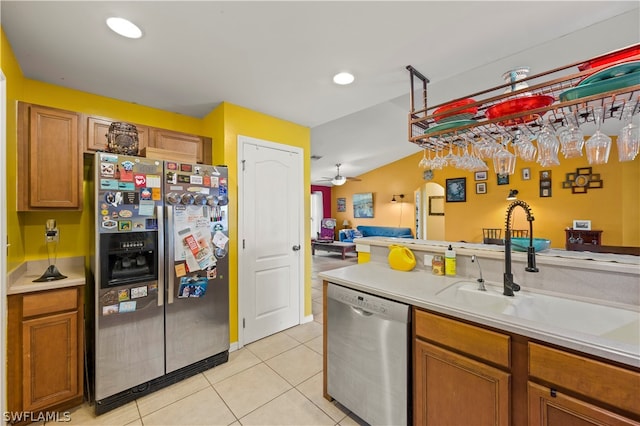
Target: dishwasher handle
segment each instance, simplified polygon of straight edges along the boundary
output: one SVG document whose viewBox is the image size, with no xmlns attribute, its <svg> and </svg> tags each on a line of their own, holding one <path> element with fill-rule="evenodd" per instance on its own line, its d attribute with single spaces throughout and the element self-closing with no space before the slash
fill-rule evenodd
<svg viewBox="0 0 640 426">
<path fill-rule="evenodd" d="M 357 314 L 364 317 L 368 317 L 374 315 L 372 312 L 370 312 L 358 307 L 350 306 L 351 310 L 352 310 Z"/>
</svg>

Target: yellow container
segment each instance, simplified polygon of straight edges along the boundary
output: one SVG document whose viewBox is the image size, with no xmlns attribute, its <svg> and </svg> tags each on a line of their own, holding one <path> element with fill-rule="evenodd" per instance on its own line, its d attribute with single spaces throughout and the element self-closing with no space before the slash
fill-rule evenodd
<svg viewBox="0 0 640 426">
<path fill-rule="evenodd" d="M 404 271 L 409 271 L 413 270 L 416 264 L 416 260 L 413 252 L 404 246 L 396 245 L 389 246 L 390 251 L 388 257 L 388 261 L 391 268 L 395 270 Z"/>
</svg>

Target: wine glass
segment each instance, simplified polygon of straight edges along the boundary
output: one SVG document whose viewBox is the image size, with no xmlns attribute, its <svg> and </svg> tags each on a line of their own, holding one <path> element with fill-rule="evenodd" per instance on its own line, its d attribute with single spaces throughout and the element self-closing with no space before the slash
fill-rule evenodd
<svg viewBox="0 0 640 426">
<path fill-rule="evenodd" d="M 560 165 L 558 157 L 559 142 L 556 137 L 553 129 L 548 120 L 542 127 L 537 137 L 538 151 L 538 156 L 536 161 L 543 167 Z"/>
<path fill-rule="evenodd" d="M 423 150 L 423 156 L 421 160 L 419 162 L 418 166 L 425 169 L 429 166 L 429 161 L 426 156 L 427 147 L 426 149 L 426 146 Z"/>
<path fill-rule="evenodd" d="M 584 145 L 584 133 L 581 131 L 577 122 L 577 117 L 571 113 L 564 115 L 567 123 L 567 127 L 562 127 L 557 131 L 557 136 L 561 145 L 561 149 L 565 159 L 582 157 L 582 149 Z"/>
<path fill-rule="evenodd" d="M 502 145 L 498 151 L 493 155 L 493 160 L 494 170 L 496 174 L 503 175 L 512 175 L 515 171 L 516 157 L 517 156 L 508 151 L 507 147 L 509 140 L 508 138 Z"/>
<path fill-rule="evenodd" d="M 631 161 L 635 159 L 640 149 L 640 134 L 638 125 L 634 124 L 632 120 L 633 117 L 631 108 L 627 108 L 623 114 L 623 121 L 624 125 L 619 133 L 617 141 L 618 157 L 620 162 Z"/>
<path fill-rule="evenodd" d="M 596 128 L 596 132 L 586 141 L 585 146 L 588 162 L 590 164 L 603 164 L 607 163 L 611 146 L 611 138 L 602 132 L 601 131 L 601 124 L 603 120 L 604 109 L 601 107 L 596 107 L 593 111 Z"/>
<path fill-rule="evenodd" d="M 537 149 L 533 143 L 532 144 L 531 138 L 527 136 L 521 127 L 516 130 L 513 141 L 513 145 L 517 154 L 522 160 L 527 161 L 533 161 L 535 157 Z"/>
</svg>

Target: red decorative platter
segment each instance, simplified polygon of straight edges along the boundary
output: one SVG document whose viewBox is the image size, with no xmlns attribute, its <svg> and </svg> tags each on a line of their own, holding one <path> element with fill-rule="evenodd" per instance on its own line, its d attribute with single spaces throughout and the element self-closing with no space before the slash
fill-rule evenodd
<svg viewBox="0 0 640 426">
<path fill-rule="evenodd" d="M 636 45 L 628 48 L 599 57 L 586 62 L 577 67 L 580 71 L 584 71 L 589 69 L 594 68 L 614 62 L 620 61 L 625 59 L 632 60 L 634 56 L 640 55 L 640 45 Z"/>
<path fill-rule="evenodd" d="M 470 98 L 466 98 L 458 101 L 453 102 L 438 108 L 433 113 L 435 122 L 444 122 L 467 119 L 471 119 L 476 114 L 478 110 L 477 106 L 461 109 L 449 114 L 445 114 L 447 111 L 467 105 L 475 103 L 476 101 Z"/>
<path fill-rule="evenodd" d="M 554 101 L 554 97 L 546 95 L 534 95 L 522 97 L 514 98 L 495 105 L 487 109 L 485 113 L 486 118 L 490 120 L 544 107 L 551 105 Z M 496 123 L 501 126 L 511 126 L 526 123 L 535 120 L 540 114 L 532 114 L 510 119 Z"/>
</svg>

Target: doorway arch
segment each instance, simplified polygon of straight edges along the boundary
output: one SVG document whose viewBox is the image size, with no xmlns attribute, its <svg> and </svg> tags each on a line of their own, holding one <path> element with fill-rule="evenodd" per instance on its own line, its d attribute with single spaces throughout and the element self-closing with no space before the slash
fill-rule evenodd
<svg viewBox="0 0 640 426">
<path fill-rule="evenodd" d="M 444 187 L 434 182 L 427 182 L 416 190 L 416 200 L 420 200 L 416 209 L 416 237 L 420 239 L 445 241 L 445 230 L 444 199 L 445 191 Z"/>
</svg>

